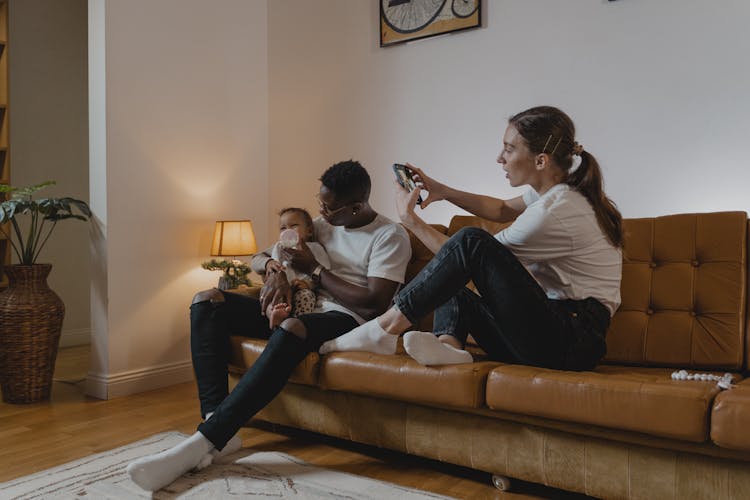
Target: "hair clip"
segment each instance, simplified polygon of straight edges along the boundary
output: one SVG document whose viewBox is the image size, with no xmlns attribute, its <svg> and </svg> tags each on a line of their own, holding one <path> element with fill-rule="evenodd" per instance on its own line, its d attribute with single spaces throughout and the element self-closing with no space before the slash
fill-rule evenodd
<svg viewBox="0 0 750 500">
<path fill-rule="evenodd" d="M 550 134 L 543 148 L 542 147 L 541 153 L 546 153 L 547 146 L 548 146 L 550 142 L 553 138 L 553 134 Z M 558 147 L 559 146 L 562 139 L 562 134 L 561 136 L 550 153 L 548 154 L 553 155 Z"/>
<path fill-rule="evenodd" d="M 550 155 L 554 155 L 555 152 L 558 147 L 559 146 L 562 139 L 562 134 L 561 136 L 558 140 L 555 146 L 552 150 L 550 154 Z"/>
<path fill-rule="evenodd" d="M 550 134 L 546 142 L 545 143 L 544 147 L 542 148 L 541 153 L 545 153 L 548 145 L 551 139 L 552 139 L 552 135 Z"/>
</svg>

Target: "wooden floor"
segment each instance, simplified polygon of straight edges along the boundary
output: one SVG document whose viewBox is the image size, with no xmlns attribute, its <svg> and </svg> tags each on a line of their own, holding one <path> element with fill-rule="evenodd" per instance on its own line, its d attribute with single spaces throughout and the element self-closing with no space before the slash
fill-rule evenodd
<svg viewBox="0 0 750 500">
<path fill-rule="evenodd" d="M 103 401 L 83 396 L 83 382 L 88 362 L 88 346 L 60 349 L 51 402 L 28 405 L 0 404 L 0 483 L 95 453 L 117 447 L 163 431 L 176 430 L 189 434 L 194 432 L 199 419 L 196 391 L 193 382 L 145 393 Z M 244 446 L 263 451 L 281 451 L 322 467 L 369 477 L 459 498 L 485 499 L 581 498 L 585 497 L 526 483 L 514 483 L 513 493 L 501 492 L 492 487 L 490 475 L 471 470 L 297 430 L 285 429 L 275 432 L 250 426 L 240 431 Z"/>
</svg>

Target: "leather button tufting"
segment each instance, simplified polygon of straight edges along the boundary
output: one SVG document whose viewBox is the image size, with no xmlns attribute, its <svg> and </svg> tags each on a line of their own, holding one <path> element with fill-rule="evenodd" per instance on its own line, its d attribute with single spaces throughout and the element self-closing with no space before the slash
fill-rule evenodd
<svg viewBox="0 0 750 500">
<path fill-rule="evenodd" d="M 654 262 L 650 262 L 649 265 L 650 268 L 653 269 L 657 267 L 657 264 Z"/>
<path fill-rule="evenodd" d="M 700 264 L 699 261 L 695 260 L 694 259 L 691 263 L 693 267 L 699 267 Z"/>
<path fill-rule="evenodd" d="M 654 310 L 650 308 L 646 310 L 646 314 L 648 315 L 652 315 L 654 314 Z"/>
</svg>

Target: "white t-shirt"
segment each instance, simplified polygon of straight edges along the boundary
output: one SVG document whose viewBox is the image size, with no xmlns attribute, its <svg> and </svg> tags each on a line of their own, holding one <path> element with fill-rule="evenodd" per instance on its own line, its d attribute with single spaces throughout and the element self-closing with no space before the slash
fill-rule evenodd
<svg viewBox="0 0 750 500">
<path fill-rule="evenodd" d="M 510 226 L 495 235 L 496 239 L 512 251 L 545 291 L 550 299 L 567 299 L 580 300 L 590 297 L 597 299 L 613 314 L 621 303 L 620 290 L 622 270 L 622 254 L 620 249 L 613 246 L 599 227 L 593 208 L 582 194 L 567 184 L 557 184 L 541 196 L 531 189 L 522 196 L 527 207 Z"/>
<path fill-rule="evenodd" d="M 367 286 L 367 277 L 377 277 L 400 283 L 404 282 L 406 268 L 411 256 L 411 246 L 407 232 L 402 226 L 379 214 L 372 222 L 359 228 L 346 228 L 342 226 L 333 226 L 320 217 L 314 220 L 315 239 L 324 247 L 330 260 L 330 271 L 338 277 L 350 283 L 360 286 Z M 340 311 L 352 315 L 360 324 L 365 320 L 339 303 L 322 287 L 319 291 L 315 312 Z"/>
<path fill-rule="evenodd" d="M 322 265 L 325 269 L 330 269 L 330 261 L 324 248 L 318 242 L 305 242 L 315 257 L 318 263 Z M 290 266 L 285 264 L 285 273 L 290 284 L 294 279 L 302 279 L 309 280 L 312 278 L 307 274 L 295 270 Z M 281 243 L 277 242 L 270 250 L 271 258 L 279 262 L 283 262 L 281 255 Z"/>
</svg>

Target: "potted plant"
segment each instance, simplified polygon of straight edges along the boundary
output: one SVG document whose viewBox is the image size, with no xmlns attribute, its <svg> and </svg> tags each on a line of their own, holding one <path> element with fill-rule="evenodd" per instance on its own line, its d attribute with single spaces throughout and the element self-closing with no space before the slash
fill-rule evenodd
<svg viewBox="0 0 750 500">
<path fill-rule="evenodd" d="M 219 279 L 219 284 L 218 288 L 224 290 L 235 289 L 241 286 L 253 286 L 248 275 L 251 271 L 251 267 L 246 263 L 240 260 L 220 260 L 212 259 L 201 264 L 203 268 L 209 270 L 219 270 L 223 271 L 223 275 Z"/>
<path fill-rule="evenodd" d="M 61 299 L 48 287 L 46 280 L 51 270 L 52 264 L 37 264 L 36 260 L 59 221 L 67 219 L 89 220 L 91 212 L 86 202 L 68 197 L 33 199 L 35 192 L 52 185 L 54 180 L 35 185 L 21 188 L 0 184 L 0 193 L 6 193 L 7 199 L 0 204 L 0 230 L 13 251 L 19 263 L 4 267 L 4 272 L 8 277 L 8 287 L 0 293 L 0 384 L 4 401 L 11 403 L 29 403 L 49 399 L 51 384 L 65 309 Z"/>
</svg>

